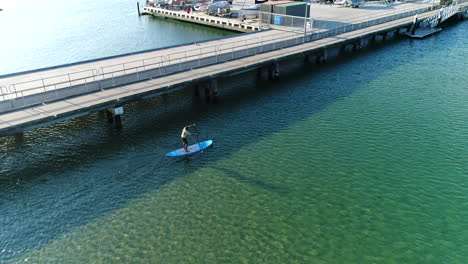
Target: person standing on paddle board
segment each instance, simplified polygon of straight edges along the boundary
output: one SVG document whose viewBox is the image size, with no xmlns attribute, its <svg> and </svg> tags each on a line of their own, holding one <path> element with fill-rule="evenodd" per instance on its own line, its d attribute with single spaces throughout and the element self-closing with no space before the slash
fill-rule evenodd
<svg viewBox="0 0 468 264">
<path fill-rule="evenodd" d="M 188 149 L 188 144 L 187 137 L 193 134 L 188 131 L 188 129 L 197 125 L 193 124 L 190 124 L 192 125 L 188 125 L 183 128 L 181 136 L 183 143 L 183 145 L 185 152 L 189 152 Z M 195 132 L 193 135 L 197 135 Z"/>
</svg>

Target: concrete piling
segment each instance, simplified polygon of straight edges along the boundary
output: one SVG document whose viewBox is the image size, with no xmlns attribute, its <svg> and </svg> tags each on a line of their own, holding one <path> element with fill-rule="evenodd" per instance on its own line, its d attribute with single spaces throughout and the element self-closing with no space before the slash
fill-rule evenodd
<svg viewBox="0 0 468 264">
<path fill-rule="evenodd" d="M 209 83 L 205 85 L 205 98 L 206 102 L 209 102 L 211 97 L 211 92 L 210 85 L 211 87 L 210 83 Z"/>
<path fill-rule="evenodd" d="M 315 62 L 316 64 L 320 64 L 321 62 L 321 54 L 319 53 L 315 55 Z"/>
<path fill-rule="evenodd" d="M 373 37 L 375 37 L 374 43 L 380 43 L 385 40 L 385 35 L 381 35 L 377 34 Z"/>
<path fill-rule="evenodd" d="M 339 49 L 339 53 L 340 55 L 346 53 L 347 49 L 347 45 L 341 45 Z"/>
<path fill-rule="evenodd" d="M 107 109 L 105 110 L 106 116 L 108 123 L 113 123 L 114 119 L 114 116 L 110 109 Z"/>
<path fill-rule="evenodd" d="M 114 118 L 114 124 L 115 128 L 119 129 L 123 128 L 122 127 L 121 115 L 116 115 Z"/>
<path fill-rule="evenodd" d="M 218 80 L 214 78 L 214 79 L 211 80 L 211 92 L 214 104 L 215 103 L 219 102 L 218 101 L 219 92 L 218 89 Z"/>
<path fill-rule="evenodd" d="M 199 97 L 200 94 L 199 89 L 199 84 L 195 84 L 194 87 L 194 95 L 195 97 Z"/>
<path fill-rule="evenodd" d="M 391 40 L 395 34 L 394 35 L 394 31 L 389 31 L 385 33 L 383 41 L 384 40 Z"/>
<path fill-rule="evenodd" d="M 355 52 L 360 50 L 361 48 L 361 42 L 362 41 L 358 40 L 357 41 L 353 43 L 352 47 L 352 51 Z"/>
<path fill-rule="evenodd" d="M 279 62 L 273 62 L 273 63 L 269 65 L 268 70 L 268 79 L 271 80 L 279 79 L 280 71 L 280 69 Z"/>
<path fill-rule="evenodd" d="M 257 70 L 257 78 L 261 79 L 263 76 L 263 68 L 261 67 L 260 66 Z"/>
<path fill-rule="evenodd" d="M 24 143 L 24 133 L 17 133 L 16 135 L 15 133 L 14 140 L 14 141 L 16 145 L 20 145 Z"/>
<path fill-rule="evenodd" d="M 405 27 L 401 28 L 399 28 L 397 33 L 401 34 L 402 33 L 408 32 L 408 29 Z"/>
<path fill-rule="evenodd" d="M 275 79 L 279 79 L 280 73 L 280 67 L 279 62 L 275 62 L 274 65 L 274 77 Z"/>
<path fill-rule="evenodd" d="M 114 124 L 114 127 L 119 129 L 123 127 L 122 126 L 121 116 L 123 113 L 123 107 L 121 106 L 119 107 L 107 109 L 105 110 L 108 123 L 110 123 Z"/>
<path fill-rule="evenodd" d="M 268 68 L 268 80 L 273 80 L 273 70 L 274 66 L 272 65 L 271 64 Z"/>
<path fill-rule="evenodd" d="M 316 54 L 316 63 L 319 64 L 326 63 L 327 55 L 328 53 L 326 49 L 324 49 L 324 50 Z"/>
</svg>

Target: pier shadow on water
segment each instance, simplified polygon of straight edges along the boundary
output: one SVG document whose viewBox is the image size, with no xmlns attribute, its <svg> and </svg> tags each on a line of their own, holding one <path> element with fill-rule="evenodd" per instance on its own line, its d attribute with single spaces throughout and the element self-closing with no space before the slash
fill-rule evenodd
<svg viewBox="0 0 468 264">
<path fill-rule="evenodd" d="M 108 124 L 102 114 L 97 113 L 25 133 L 20 140 L 10 137 L 0 139 L 0 156 L 2 163 L 0 170 L 0 224 L 5 227 L 0 235 L 0 251 L 7 250 L 0 255 L 0 261 L 8 260 L 46 243 L 68 232 L 124 205 L 128 202 L 205 166 L 212 166 L 217 161 L 228 157 L 242 148 L 311 116 L 350 94 L 384 73 L 421 55 L 416 53 L 406 53 L 402 45 L 386 45 L 377 50 L 372 48 L 323 64 L 305 64 L 298 59 L 282 64 L 280 81 L 257 80 L 256 73 L 251 72 L 221 80 L 219 102 L 215 104 L 193 96 L 192 88 L 169 95 L 131 104 L 125 107 L 122 130 L 118 131 Z M 177 161 L 163 156 L 166 152 L 181 147 L 180 131 L 183 126 L 190 123 L 197 123 L 201 133 L 200 139 L 214 139 L 214 147 L 201 154 Z M 231 177 L 272 192 L 287 193 L 285 189 L 257 179 L 247 179 L 234 171 L 214 166 L 214 170 L 219 170 Z"/>
</svg>

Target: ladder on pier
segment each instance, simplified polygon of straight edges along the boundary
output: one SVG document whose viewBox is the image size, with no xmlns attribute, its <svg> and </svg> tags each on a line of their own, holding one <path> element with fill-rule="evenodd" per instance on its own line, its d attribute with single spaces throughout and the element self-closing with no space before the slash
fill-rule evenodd
<svg viewBox="0 0 468 264">
<path fill-rule="evenodd" d="M 415 18 L 415 22 L 413 23 L 412 30 L 403 34 L 407 35 L 412 38 L 416 38 L 421 39 L 434 34 L 441 31 L 443 29 L 436 27 L 451 17 L 457 14 L 460 8 L 457 3 L 449 6 L 442 8 L 435 14 L 424 20 L 419 24 L 419 28 L 414 29 L 417 25 L 417 15 Z"/>
</svg>

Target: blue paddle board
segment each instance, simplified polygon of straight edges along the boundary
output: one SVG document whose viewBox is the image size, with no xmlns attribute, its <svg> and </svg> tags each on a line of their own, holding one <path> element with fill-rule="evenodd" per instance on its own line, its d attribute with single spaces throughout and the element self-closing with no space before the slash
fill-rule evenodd
<svg viewBox="0 0 468 264">
<path fill-rule="evenodd" d="M 201 151 L 209 147 L 213 144 L 213 140 L 206 140 L 208 141 L 199 142 L 199 143 L 188 146 L 188 152 L 185 151 L 184 148 L 181 148 L 173 151 L 166 154 L 166 156 L 171 157 L 176 157 L 188 155 L 196 153 Z"/>
</svg>

